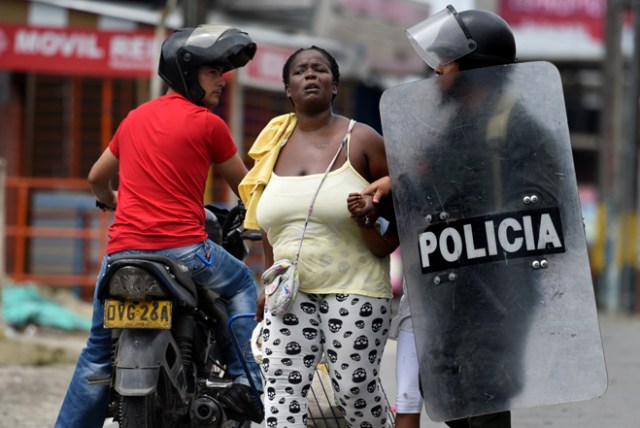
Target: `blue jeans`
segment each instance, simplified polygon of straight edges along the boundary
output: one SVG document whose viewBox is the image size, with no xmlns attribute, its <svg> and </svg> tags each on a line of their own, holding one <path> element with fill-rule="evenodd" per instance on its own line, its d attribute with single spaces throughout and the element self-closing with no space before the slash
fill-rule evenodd
<svg viewBox="0 0 640 428">
<path fill-rule="evenodd" d="M 103 426 L 107 410 L 109 385 L 88 383 L 93 378 L 110 377 L 112 344 L 111 331 L 103 328 L 104 306 L 94 293 L 92 326 L 86 346 L 80 353 L 77 364 L 54 428 L 98 428 Z M 104 256 L 98 278 L 98 284 L 104 275 L 110 256 L 154 253 L 168 256 L 188 266 L 194 281 L 206 285 L 229 302 L 228 311 L 229 316 L 240 313 L 252 313 L 256 312 L 257 291 L 252 271 L 242 262 L 233 257 L 217 244 L 208 240 L 203 243 L 184 247 L 150 251 L 125 251 Z M 228 373 L 236 383 L 249 384 L 240 359 L 234 352 L 229 352 Z M 248 343 L 256 323 L 250 318 L 240 318 L 234 324 L 234 331 L 240 344 Z M 258 366 L 253 362 L 250 366 L 255 386 L 262 387 Z"/>
</svg>

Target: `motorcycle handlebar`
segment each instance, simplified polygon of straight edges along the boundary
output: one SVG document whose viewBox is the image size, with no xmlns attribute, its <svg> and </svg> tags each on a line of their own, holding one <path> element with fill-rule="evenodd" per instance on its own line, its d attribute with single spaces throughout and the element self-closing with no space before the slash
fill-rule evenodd
<svg viewBox="0 0 640 428">
<path fill-rule="evenodd" d="M 237 217 L 239 217 L 238 219 L 240 224 L 235 227 L 239 227 L 242 223 L 244 217 L 243 213 L 240 217 L 239 214 L 244 210 L 244 206 L 241 202 L 230 209 L 228 214 L 225 218 L 221 226 L 223 233 L 223 235 L 228 233 L 235 226 L 234 223 Z"/>
</svg>

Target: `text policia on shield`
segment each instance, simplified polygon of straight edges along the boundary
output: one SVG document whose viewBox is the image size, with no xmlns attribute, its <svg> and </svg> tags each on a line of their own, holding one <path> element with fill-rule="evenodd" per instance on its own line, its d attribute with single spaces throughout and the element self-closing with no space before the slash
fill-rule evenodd
<svg viewBox="0 0 640 428">
<path fill-rule="evenodd" d="M 472 218 L 443 223 L 437 223 L 418 233 L 419 254 L 423 273 L 431 272 L 450 268 L 505 259 L 509 259 L 565 252 L 564 241 L 559 209 L 553 207 L 544 209 L 524 211 Z"/>
</svg>

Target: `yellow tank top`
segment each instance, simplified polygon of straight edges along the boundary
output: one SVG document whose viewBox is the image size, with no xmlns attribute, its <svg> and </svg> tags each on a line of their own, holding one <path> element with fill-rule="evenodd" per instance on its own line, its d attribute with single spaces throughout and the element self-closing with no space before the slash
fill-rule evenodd
<svg viewBox="0 0 640 428">
<path fill-rule="evenodd" d="M 347 142 L 347 161 L 340 168 L 329 173 L 318 194 L 303 242 L 299 260 L 300 290 L 307 293 L 328 294 L 339 293 L 346 294 L 353 293 L 373 297 L 392 298 L 389 271 L 390 257 L 378 258 L 366 247 L 357 224 L 350 218 L 346 201 L 349 193 L 360 191 L 369 184 L 352 166 L 348 158 L 349 142 Z M 257 219 L 261 229 L 265 230 L 273 248 L 274 260 L 295 258 L 310 202 L 324 174 L 315 174 L 304 176 L 278 176 L 273 172 L 257 206 Z"/>
</svg>

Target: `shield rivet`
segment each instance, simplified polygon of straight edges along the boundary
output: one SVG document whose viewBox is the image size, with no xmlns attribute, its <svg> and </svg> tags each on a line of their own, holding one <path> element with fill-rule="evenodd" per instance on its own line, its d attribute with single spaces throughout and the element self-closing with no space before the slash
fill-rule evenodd
<svg viewBox="0 0 640 428">
<path fill-rule="evenodd" d="M 531 203 L 537 203 L 538 201 L 538 197 L 537 195 L 533 195 L 529 198 L 531 199 Z"/>
<path fill-rule="evenodd" d="M 548 266 L 548 262 L 547 260 L 543 260 L 540 262 L 540 266 L 543 268 L 547 268 L 549 265 Z"/>
<path fill-rule="evenodd" d="M 528 205 L 529 204 L 531 203 L 531 198 L 529 196 L 525 196 L 523 199 L 523 203 Z"/>
<path fill-rule="evenodd" d="M 439 215 L 440 220 L 446 220 L 448 218 L 448 214 L 445 212 L 441 212 Z"/>
<path fill-rule="evenodd" d="M 535 270 L 536 269 L 540 268 L 540 262 L 536 260 L 532 262 L 532 266 Z"/>
<path fill-rule="evenodd" d="M 433 280 L 434 284 L 439 285 L 441 282 L 441 280 L 439 276 L 435 276 Z"/>
<path fill-rule="evenodd" d="M 455 281 L 456 279 L 456 274 L 454 273 L 449 273 L 448 276 L 448 280 L 451 281 Z"/>
</svg>

